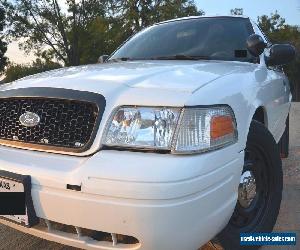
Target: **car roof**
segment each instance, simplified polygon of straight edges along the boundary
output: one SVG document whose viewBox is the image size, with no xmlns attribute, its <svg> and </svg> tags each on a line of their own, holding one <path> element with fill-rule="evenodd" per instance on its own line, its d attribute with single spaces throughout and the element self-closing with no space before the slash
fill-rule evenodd
<svg viewBox="0 0 300 250">
<path fill-rule="evenodd" d="M 199 16 L 191 16 L 178 18 L 174 19 L 169 19 L 171 20 L 163 21 L 155 24 L 160 24 L 176 21 L 187 20 L 192 19 L 209 18 L 214 18 L 225 17 L 234 18 L 238 18 L 251 19 L 247 16 L 241 15 L 203 15 Z"/>
</svg>

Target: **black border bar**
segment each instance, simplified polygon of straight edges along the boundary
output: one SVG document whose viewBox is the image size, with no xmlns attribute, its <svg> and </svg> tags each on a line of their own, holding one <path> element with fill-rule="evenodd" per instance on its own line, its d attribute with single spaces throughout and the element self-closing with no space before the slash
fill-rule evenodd
<svg viewBox="0 0 300 250">
<path fill-rule="evenodd" d="M 0 177 L 14 181 L 22 183 L 24 185 L 25 199 L 25 205 L 27 209 L 28 221 L 28 225 L 25 226 L 30 227 L 31 227 L 39 223 L 39 219 L 36 215 L 33 204 L 31 193 L 31 177 L 28 175 L 23 175 L 5 171 L 4 170 L 0 170 Z"/>
</svg>

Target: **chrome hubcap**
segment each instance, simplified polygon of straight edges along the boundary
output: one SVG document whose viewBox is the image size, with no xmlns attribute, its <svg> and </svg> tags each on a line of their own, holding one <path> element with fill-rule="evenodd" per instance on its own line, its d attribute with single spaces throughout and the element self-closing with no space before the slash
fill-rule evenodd
<svg viewBox="0 0 300 250">
<path fill-rule="evenodd" d="M 240 182 L 238 190 L 238 199 L 239 203 L 242 207 L 247 208 L 250 206 L 256 195 L 256 183 L 254 175 L 252 172 L 253 171 L 245 171 L 241 176 Z"/>
</svg>

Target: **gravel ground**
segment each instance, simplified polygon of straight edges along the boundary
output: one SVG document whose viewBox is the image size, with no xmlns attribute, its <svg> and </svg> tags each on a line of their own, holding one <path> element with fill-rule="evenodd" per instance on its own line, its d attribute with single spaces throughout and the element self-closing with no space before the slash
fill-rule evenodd
<svg viewBox="0 0 300 250">
<path fill-rule="evenodd" d="M 274 231 L 297 232 L 298 243 L 300 238 L 300 163 L 300 103 L 293 103 L 290 116 L 290 154 L 289 158 L 283 161 L 284 175 L 284 182 L 283 199 L 279 216 Z M 75 248 L 68 247 L 21 233 L 15 230 L 2 225 L 0 225 L 0 249 L 11 250 L 34 250 L 38 249 L 49 250 L 75 250 Z M 300 249 L 300 245 L 299 242 L 296 247 L 264 247 L 264 249 L 276 249 L 280 250 L 295 249 Z M 220 247 L 209 243 L 200 249 L 202 250 L 223 249 Z"/>
<path fill-rule="evenodd" d="M 284 180 L 283 201 L 282 199 L 280 214 L 277 220 L 277 223 L 273 231 L 293 232 L 297 232 L 297 246 L 274 247 L 265 247 L 264 249 L 288 250 L 289 249 L 300 249 L 300 244 L 299 240 L 300 234 L 300 103 L 294 103 L 291 110 L 290 115 L 290 150 L 289 157 L 283 161 Z"/>
</svg>

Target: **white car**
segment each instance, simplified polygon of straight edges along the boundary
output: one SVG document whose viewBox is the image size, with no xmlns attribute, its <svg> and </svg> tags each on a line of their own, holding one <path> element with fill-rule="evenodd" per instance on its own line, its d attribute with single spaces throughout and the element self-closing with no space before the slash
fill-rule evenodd
<svg viewBox="0 0 300 250">
<path fill-rule="evenodd" d="M 282 182 L 281 156 L 288 156 L 288 125 L 287 120 L 292 96 L 288 80 L 280 66 L 294 59 L 295 49 L 289 45 L 271 45 L 256 24 L 246 17 L 219 16 L 203 17 L 190 17 L 162 22 L 141 31 L 128 40 L 108 58 L 101 56 L 102 64 L 65 68 L 32 76 L 1 86 L 0 91 L 0 174 L 0 191 L 25 196 L 26 215 L 6 214 L 0 218 L 0 222 L 16 229 L 42 238 L 85 249 L 195 250 L 217 235 L 220 241 L 226 249 L 239 249 L 239 232 L 271 232 L 275 223 L 281 202 Z"/>
</svg>

